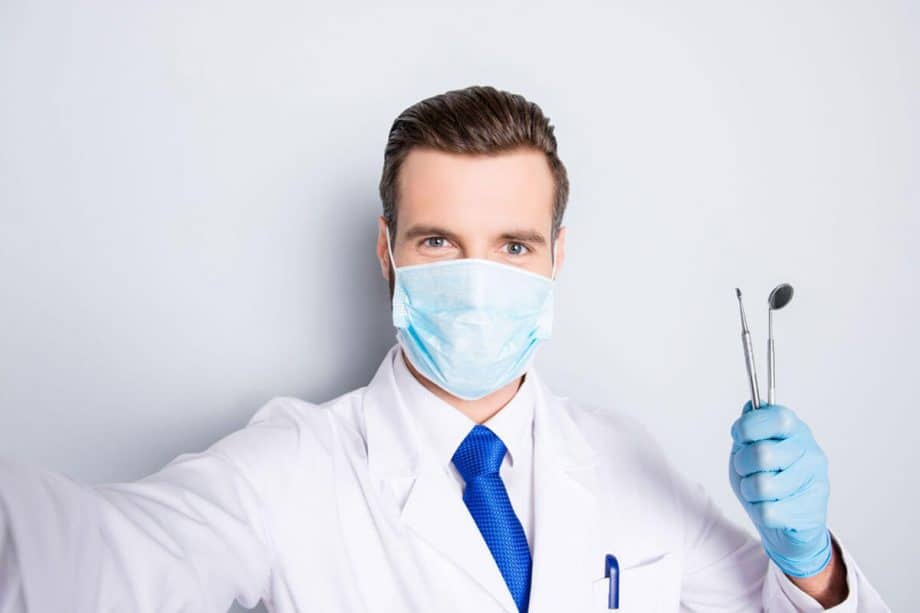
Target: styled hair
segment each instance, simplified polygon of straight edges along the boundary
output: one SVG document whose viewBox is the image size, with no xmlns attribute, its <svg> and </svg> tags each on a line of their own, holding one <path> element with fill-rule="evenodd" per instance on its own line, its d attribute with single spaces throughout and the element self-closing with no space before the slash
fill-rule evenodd
<svg viewBox="0 0 920 613">
<path fill-rule="evenodd" d="M 553 127 L 538 105 L 521 96 L 487 86 L 472 86 L 462 89 L 452 90 L 423 100 L 407 108 L 396 118 L 389 132 L 379 190 L 383 206 L 383 214 L 392 240 L 396 232 L 399 169 L 413 147 L 428 148 L 452 153 L 481 154 L 497 153 L 523 147 L 533 148 L 544 153 L 553 176 L 555 187 L 551 241 L 555 240 L 562 221 L 568 197 L 569 187 L 566 169 L 557 154 L 557 145 Z"/>
</svg>

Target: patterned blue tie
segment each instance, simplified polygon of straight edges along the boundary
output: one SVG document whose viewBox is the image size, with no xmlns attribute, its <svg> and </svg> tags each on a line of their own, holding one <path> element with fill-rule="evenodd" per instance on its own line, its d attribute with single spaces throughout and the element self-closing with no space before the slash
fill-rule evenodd
<svg viewBox="0 0 920 613">
<path fill-rule="evenodd" d="M 452 457 L 452 461 L 465 481 L 463 499 L 488 546 L 511 593 L 520 613 L 527 613 L 531 580 L 531 555 L 522 526 L 512 507 L 507 492 L 499 474 L 499 470 L 506 451 L 505 445 L 497 435 L 484 425 L 477 424 L 464 439 Z"/>
</svg>

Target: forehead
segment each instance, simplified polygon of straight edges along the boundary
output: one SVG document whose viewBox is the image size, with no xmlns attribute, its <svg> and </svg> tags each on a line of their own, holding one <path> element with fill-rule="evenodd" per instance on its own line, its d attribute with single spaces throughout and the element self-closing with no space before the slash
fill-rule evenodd
<svg viewBox="0 0 920 613">
<path fill-rule="evenodd" d="M 398 217 L 402 228 L 406 228 L 408 223 L 434 223 L 454 226 L 459 228 L 477 226 L 481 229 L 526 223 L 545 229 L 551 227 L 554 196 L 554 180 L 544 153 L 532 148 L 522 148 L 488 155 L 451 153 L 425 148 L 414 148 L 408 154 L 399 173 Z"/>
</svg>

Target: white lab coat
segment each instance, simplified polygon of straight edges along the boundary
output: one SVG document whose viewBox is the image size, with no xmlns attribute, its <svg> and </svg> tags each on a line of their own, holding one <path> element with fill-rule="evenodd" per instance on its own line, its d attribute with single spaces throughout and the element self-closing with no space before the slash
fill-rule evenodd
<svg viewBox="0 0 920 613">
<path fill-rule="evenodd" d="M 0 461 L 0 545 L 0 612 L 226 612 L 234 598 L 250 608 L 263 598 L 269 611 L 340 613 L 368 612 L 515 613 L 512 598 L 468 510 L 418 434 L 393 379 L 394 344 L 369 385 L 317 406 L 291 397 L 275 397 L 263 406 L 246 426 L 200 453 L 182 454 L 158 472 L 136 482 L 88 486 L 54 473 Z M 822 610 L 815 601 L 798 590 L 765 555 L 759 542 L 721 515 L 702 490 L 675 472 L 645 429 L 625 414 L 588 408 L 548 390 L 533 367 L 527 375 L 535 384 L 534 443 L 534 529 L 531 613 L 586 613 L 606 610 L 605 554 L 614 553 L 621 564 L 620 603 L 622 612 L 698 612 Z M 834 610 L 868 612 L 889 610 L 843 547 L 851 597 Z"/>
</svg>

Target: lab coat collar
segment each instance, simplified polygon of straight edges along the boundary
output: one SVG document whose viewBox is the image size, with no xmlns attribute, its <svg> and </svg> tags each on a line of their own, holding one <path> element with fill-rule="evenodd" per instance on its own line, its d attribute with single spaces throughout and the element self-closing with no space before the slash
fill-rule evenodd
<svg viewBox="0 0 920 613">
<path fill-rule="evenodd" d="M 534 390 L 534 541 L 530 613 L 548 613 L 589 608 L 591 581 L 602 574 L 602 561 L 595 560 L 594 542 L 600 532 L 600 516 L 597 497 L 598 485 L 598 456 L 567 412 L 564 398 L 555 396 L 546 387 L 532 365 L 526 375 Z M 509 613 L 516 613 L 516 606 L 495 562 L 470 513 L 449 482 L 450 476 L 439 463 L 417 428 L 395 382 L 393 366 L 399 347 L 395 344 L 388 352 L 364 393 L 363 400 L 369 470 L 388 488 L 403 479 L 411 483 L 401 509 L 401 518 L 407 527 L 467 573 Z"/>
<path fill-rule="evenodd" d="M 476 424 L 474 420 L 439 397 L 419 382 L 406 365 L 404 352 L 398 350 L 393 359 L 394 377 L 398 390 L 419 428 L 431 445 L 440 463 L 444 466 L 449 466 L 457 449 Z M 505 446 L 512 467 L 520 454 L 530 453 L 532 445 L 533 403 L 533 383 L 526 374 L 512 397 L 502 408 L 483 423 L 499 437 Z"/>
</svg>

